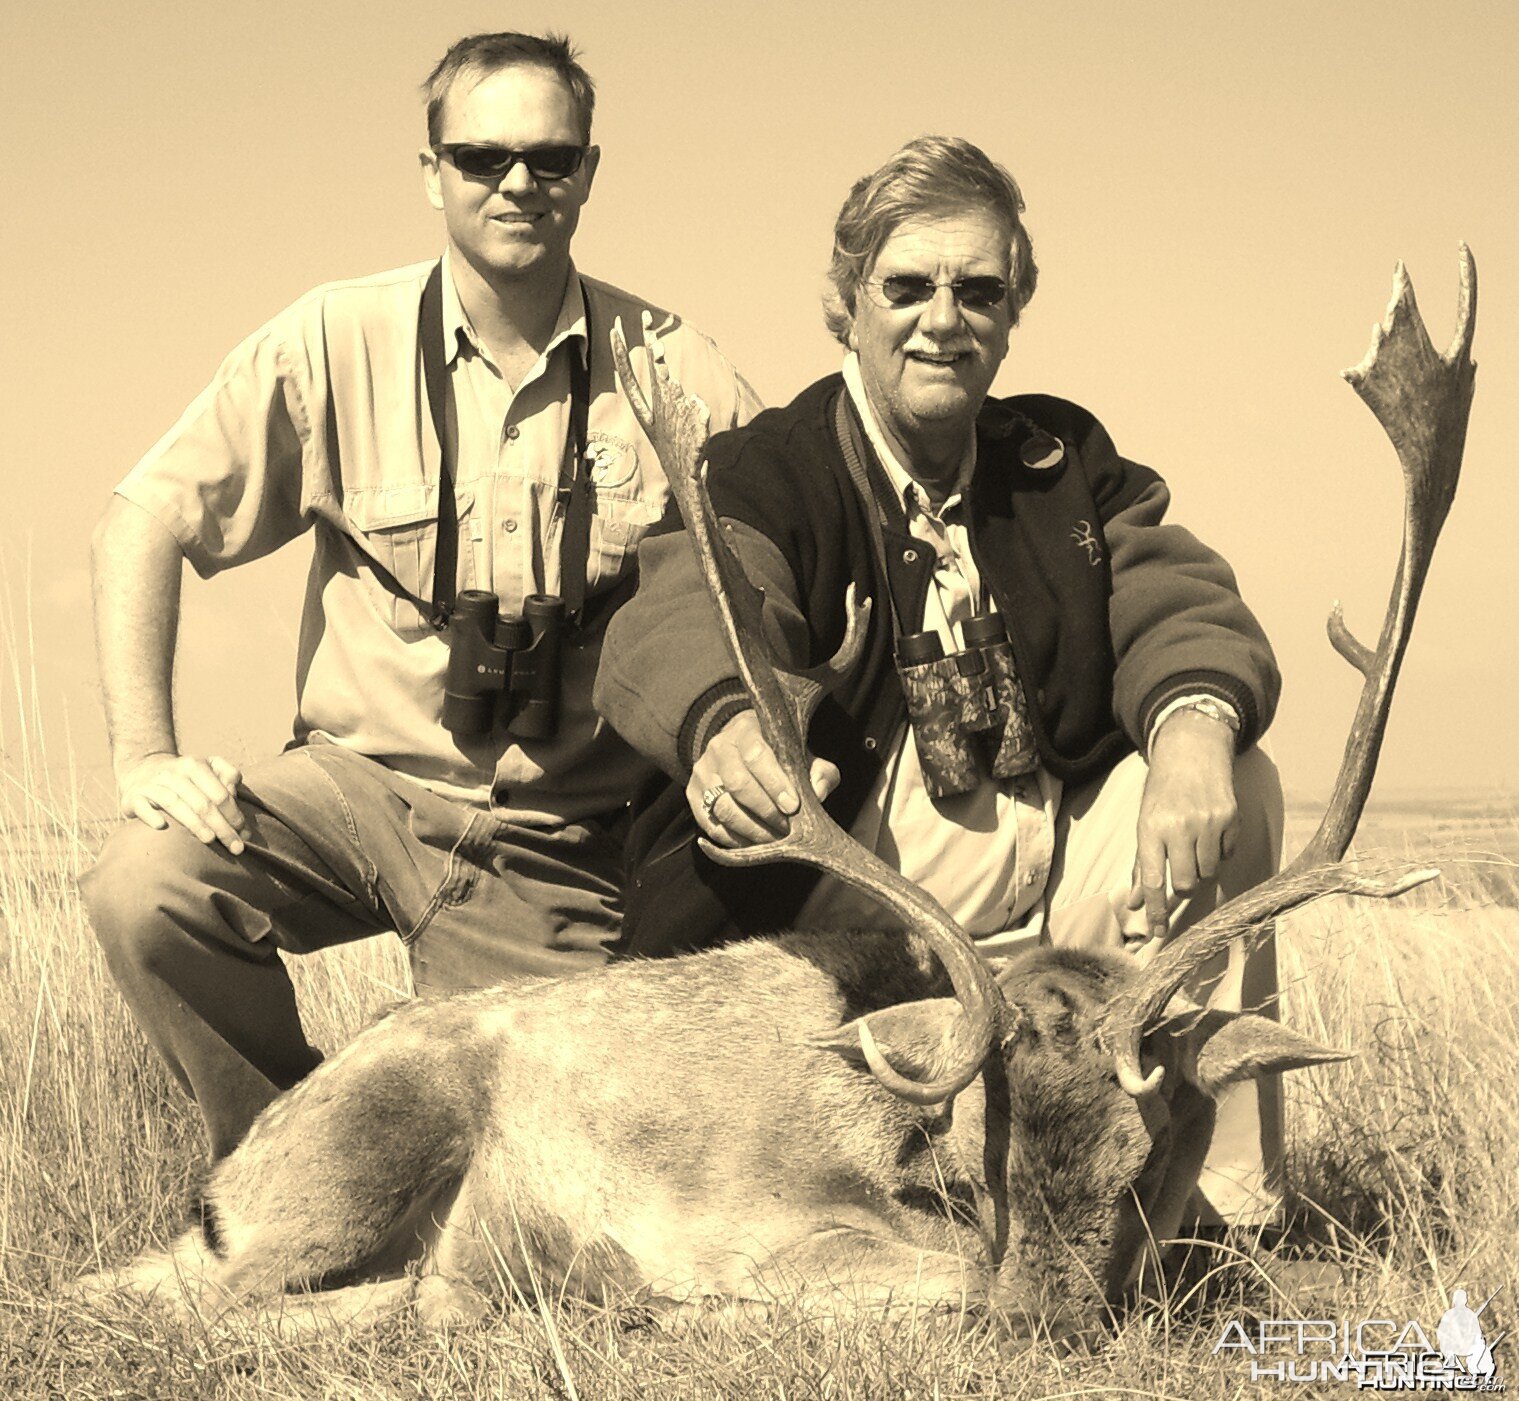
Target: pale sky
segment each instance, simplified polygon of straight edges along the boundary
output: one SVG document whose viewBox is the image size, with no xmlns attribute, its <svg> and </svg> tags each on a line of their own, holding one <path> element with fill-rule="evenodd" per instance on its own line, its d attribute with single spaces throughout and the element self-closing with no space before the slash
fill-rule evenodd
<svg viewBox="0 0 1519 1401">
<path fill-rule="evenodd" d="M 580 267 L 674 309 L 715 338 L 768 402 L 782 403 L 838 363 L 817 306 L 834 217 L 848 185 L 907 139 L 928 131 L 967 136 L 1009 167 L 1023 186 L 1041 277 L 996 389 L 1068 396 L 1099 415 L 1123 452 L 1168 477 L 1179 519 L 1228 556 L 1279 652 L 1287 691 L 1271 741 L 1291 792 L 1326 791 L 1355 705 L 1355 677 L 1324 641 L 1323 619 L 1338 596 L 1355 631 L 1374 641 L 1399 548 L 1401 478 L 1390 445 L 1338 371 L 1361 360 L 1403 258 L 1438 349 L 1450 341 L 1460 239 L 1472 245 L 1481 275 L 1477 388 L 1463 483 L 1436 557 L 1384 752 L 1379 791 L 1512 795 L 1519 787 L 1515 625 L 1519 444 L 1519 9 L 1505 0 L 1235 4 L 1206 0 L 868 5 L 287 3 L 95 3 L 7 7 L 0 29 L 6 111 L 8 332 L 0 341 L 12 504 L 0 526 L 0 617 L 6 652 L 0 727 L 7 776 L 42 734 L 47 764 L 102 781 L 107 770 L 89 630 L 87 537 L 114 484 L 177 416 L 236 342 L 313 285 L 436 256 L 443 236 L 416 174 L 424 120 L 417 85 L 451 40 L 480 28 L 567 29 L 598 84 L 601 167 L 575 248 Z M 178 677 L 185 745 L 247 760 L 279 747 L 290 730 L 294 644 L 307 547 L 205 583 L 190 575 Z"/>
</svg>

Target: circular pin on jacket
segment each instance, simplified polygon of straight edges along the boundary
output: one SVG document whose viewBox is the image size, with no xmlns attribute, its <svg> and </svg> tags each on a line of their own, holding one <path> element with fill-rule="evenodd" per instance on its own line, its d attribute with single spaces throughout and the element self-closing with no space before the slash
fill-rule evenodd
<svg viewBox="0 0 1519 1401">
<path fill-rule="evenodd" d="M 1044 471 L 1056 467 L 1063 461 L 1065 449 L 1061 440 L 1042 430 L 1036 428 L 1023 442 L 1020 449 L 1020 459 L 1026 468 L 1036 471 Z"/>
</svg>

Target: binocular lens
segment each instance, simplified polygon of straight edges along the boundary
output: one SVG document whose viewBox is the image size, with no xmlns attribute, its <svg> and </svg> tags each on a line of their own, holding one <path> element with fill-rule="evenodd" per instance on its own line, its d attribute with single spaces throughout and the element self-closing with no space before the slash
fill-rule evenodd
<svg viewBox="0 0 1519 1401">
<path fill-rule="evenodd" d="M 565 614 L 565 606 L 562 599 L 554 595 L 535 594 L 524 597 L 522 608 L 522 616 L 528 623 L 539 625 L 533 629 L 536 634 L 544 626 L 557 626 L 563 622 Z"/>
<path fill-rule="evenodd" d="M 965 648 L 974 648 L 993 645 L 1005 641 L 1007 635 L 1002 615 L 995 613 L 982 613 L 967 619 L 962 626 Z"/>
<path fill-rule="evenodd" d="M 453 616 L 477 627 L 483 635 L 489 636 L 497 619 L 498 601 L 496 595 L 484 590 L 465 590 L 458 593 L 453 607 Z"/>
<path fill-rule="evenodd" d="M 897 657 L 899 665 L 912 666 L 940 660 L 944 657 L 942 642 L 937 632 L 931 630 L 900 636 L 897 641 Z"/>
<path fill-rule="evenodd" d="M 490 734 L 495 703 L 495 693 L 471 694 L 445 690 L 442 711 L 442 725 L 455 735 L 478 736 Z"/>
</svg>

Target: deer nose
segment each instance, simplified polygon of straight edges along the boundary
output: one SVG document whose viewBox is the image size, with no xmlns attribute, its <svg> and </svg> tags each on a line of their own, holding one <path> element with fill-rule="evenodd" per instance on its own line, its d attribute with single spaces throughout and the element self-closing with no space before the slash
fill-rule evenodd
<svg viewBox="0 0 1519 1401">
<path fill-rule="evenodd" d="M 996 1314 L 997 1328 L 1006 1343 L 1019 1348 L 1034 1346 L 1049 1346 L 1062 1353 L 1072 1354 L 1091 1350 L 1101 1338 L 1101 1328 L 1090 1320 L 1081 1320 L 1060 1310 L 1046 1314 L 1020 1309 L 1009 1309 Z"/>
<path fill-rule="evenodd" d="M 1035 1295 L 1000 1282 L 993 1287 L 990 1304 L 1000 1330 L 1006 1340 L 1014 1344 L 1047 1343 L 1064 1352 L 1076 1352 L 1090 1347 L 1103 1333 L 1096 1309 L 1087 1307 L 1085 1300 L 1062 1300 L 1043 1295 Z"/>
</svg>

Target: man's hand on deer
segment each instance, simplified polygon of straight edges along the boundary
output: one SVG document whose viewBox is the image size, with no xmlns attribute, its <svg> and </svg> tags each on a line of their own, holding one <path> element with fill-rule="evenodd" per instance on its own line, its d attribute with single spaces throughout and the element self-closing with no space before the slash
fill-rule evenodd
<svg viewBox="0 0 1519 1401">
<path fill-rule="evenodd" d="M 688 802 L 704 835 L 715 844 L 729 849 L 775 839 L 789 831 L 789 819 L 798 811 L 799 801 L 792 784 L 760 730 L 758 718 L 751 709 L 734 716 L 709 742 L 695 765 L 686 788 Z M 839 784 L 839 770 L 831 761 L 813 757 L 810 768 L 810 783 L 820 801 Z"/>
<path fill-rule="evenodd" d="M 1149 757 L 1149 770 L 1139 815 L 1136 871 L 1127 909 L 1144 909 L 1150 938 L 1165 939 L 1178 898 L 1189 895 L 1216 875 L 1220 862 L 1232 853 L 1238 830 L 1238 811 L 1234 783 L 1234 735 L 1228 726 L 1195 710 L 1179 710 L 1167 719 L 1154 736 Z"/>
</svg>

